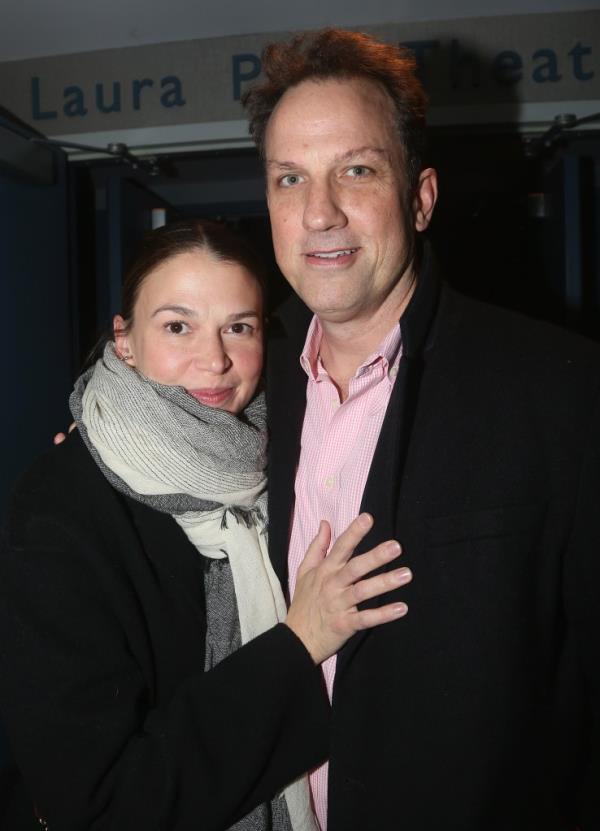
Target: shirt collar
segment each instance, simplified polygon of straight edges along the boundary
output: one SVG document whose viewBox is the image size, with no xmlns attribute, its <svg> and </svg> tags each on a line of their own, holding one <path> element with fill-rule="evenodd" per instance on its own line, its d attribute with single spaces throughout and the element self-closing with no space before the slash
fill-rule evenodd
<svg viewBox="0 0 600 831">
<path fill-rule="evenodd" d="M 358 368 L 354 377 L 360 377 L 372 365 L 378 361 L 382 362 L 383 369 L 386 374 L 394 376 L 397 369 L 397 363 L 400 356 L 402 343 L 400 326 L 395 324 L 377 348 Z M 300 357 L 300 363 L 310 380 L 317 381 L 328 376 L 326 371 L 320 359 L 319 352 L 323 333 L 318 317 L 314 315 L 309 326 L 303 350 Z"/>
</svg>

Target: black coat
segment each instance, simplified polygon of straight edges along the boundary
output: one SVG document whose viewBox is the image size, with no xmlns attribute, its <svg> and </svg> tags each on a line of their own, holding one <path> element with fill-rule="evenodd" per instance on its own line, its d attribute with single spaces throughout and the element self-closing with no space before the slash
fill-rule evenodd
<svg viewBox="0 0 600 831">
<path fill-rule="evenodd" d="M 600 830 L 600 350 L 595 345 L 550 326 L 468 300 L 438 282 L 435 265 L 427 255 L 415 295 L 400 322 L 404 353 L 361 504 L 376 517 L 368 545 L 395 536 L 403 545 L 402 565 L 412 567 L 413 583 L 394 594 L 409 604 L 408 617 L 353 638 L 340 652 L 334 686 L 329 791 L 329 831 L 440 831 L 555 831 L 580 827 L 586 831 Z M 273 559 L 282 582 L 287 578 L 286 550 L 307 383 L 298 361 L 310 315 L 294 297 L 275 326 L 269 365 L 271 536 Z"/>
<path fill-rule="evenodd" d="M 2 827 L 10 831 L 39 826 L 32 819 L 32 799 L 52 831 L 159 831 L 205 831 L 224 828 L 326 756 L 329 707 L 319 674 L 303 645 L 287 627 L 281 624 L 245 646 L 208 673 L 203 672 L 206 629 L 202 559 L 173 519 L 116 493 L 103 476 L 76 433 L 65 444 L 38 461 L 18 485 L 11 504 L 7 534 L 0 557 L 0 709 L 24 785 Z"/>
</svg>

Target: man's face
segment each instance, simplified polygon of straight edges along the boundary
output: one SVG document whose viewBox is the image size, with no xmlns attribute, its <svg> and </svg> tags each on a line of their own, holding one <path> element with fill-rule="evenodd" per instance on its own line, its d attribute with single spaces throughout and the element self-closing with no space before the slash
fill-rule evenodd
<svg viewBox="0 0 600 831">
<path fill-rule="evenodd" d="M 425 229 L 435 202 L 435 172 L 424 170 L 410 216 L 406 216 L 407 189 L 402 150 L 393 122 L 393 105 L 385 92 L 370 80 L 346 80 L 306 81 L 287 91 L 276 107 L 268 123 L 266 135 L 267 191 L 275 254 L 283 274 L 307 305 L 325 322 L 370 321 L 387 309 L 392 318 L 402 305 L 411 282 L 407 259 L 410 247 L 410 228 Z M 424 204 L 420 196 L 424 182 L 427 190 Z"/>
</svg>

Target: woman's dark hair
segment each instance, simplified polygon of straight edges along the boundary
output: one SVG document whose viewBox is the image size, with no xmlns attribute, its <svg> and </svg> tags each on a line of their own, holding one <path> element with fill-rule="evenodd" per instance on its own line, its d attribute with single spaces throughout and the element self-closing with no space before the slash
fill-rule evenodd
<svg viewBox="0 0 600 831">
<path fill-rule="evenodd" d="M 237 264 L 245 268 L 258 282 L 264 295 L 266 288 L 266 280 L 264 266 L 259 256 L 245 240 L 221 223 L 197 219 L 186 219 L 173 222 L 145 234 L 141 244 L 125 272 L 122 291 L 121 315 L 127 324 L 131 322 L 136 301 L 145 278 L 153 271 L 168 260 L 181 254 L 196 251 L 205 251 L 217 260 Z"/>
<path fill-rule="evenodd" d="M 415 188 L 422 168 L 425 149 L 426 108 L 427 100 L 424 90 L 415 72 L 416 62 L 411 52 L 399 46 L 383 43 L 366 34 L 331 28 L 296 36 L 289 41 L 269 44 L 262 54 L 262 69 L 266 80 L 250 88 L 241 98 L 249 117 L 249 128 L 260 154 L 264 159 L 265 134 L 269 120 L 278 102 L 288 90 L 304 81 L 314 81 L 364 79 L 383 87 L 394 107 L 395 125 L 403 151 L 407 175 L 411 190 Z"/>
<path fill-rule="evenodd" d="M 121 315 L 127 327 L 131 324 L 135 305 L 145 279 L 151 272 L 170 259 L 181 254 L 197 251 L 205 251 L 217 260 L 243 266 L 256 280 L 265 296 L 267 283 L 265 267 L 259 255 L 245 239 L 221 223 L 195 218 L 175 221 L 145 234 L 140 245 L 125 272 L 122 290 Z M 106 343 L 113 338 L 112 331 L 104 334 L 95 345 L 83 364 L 85 369 L 90 366 L 102 355 Z"/>
</svg>

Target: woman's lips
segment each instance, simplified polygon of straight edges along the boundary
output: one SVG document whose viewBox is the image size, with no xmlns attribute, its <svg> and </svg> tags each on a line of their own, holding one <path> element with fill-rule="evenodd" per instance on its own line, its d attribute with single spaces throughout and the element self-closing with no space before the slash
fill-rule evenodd
<svg viewBox="0 0 600 831">
<path fill-rule="evenodd" d="M 208 406 L 219 407 L 229 399 L 232 393 L 233 388 L 229 387 L 225 388 L 188 389 L 186 391 L 198 401 L 203 404 Z"/>
</svg>

